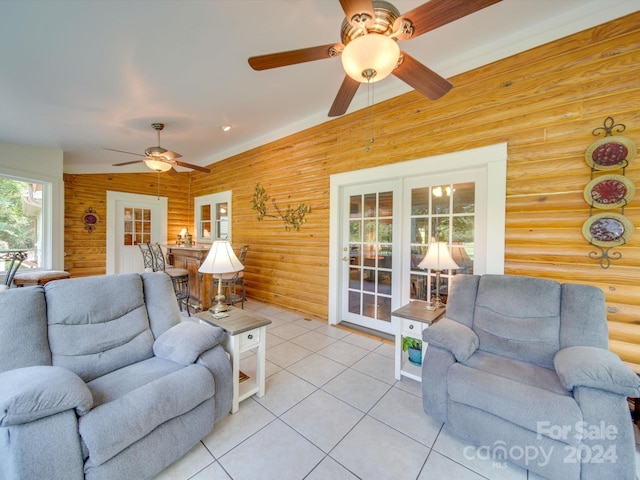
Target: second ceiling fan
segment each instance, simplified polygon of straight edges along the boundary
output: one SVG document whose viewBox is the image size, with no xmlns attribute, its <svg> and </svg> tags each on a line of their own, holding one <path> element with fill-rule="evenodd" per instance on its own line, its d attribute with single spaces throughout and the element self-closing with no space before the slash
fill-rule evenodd
<svg viewBox="0 0 640 480">
<path fill-rule="evenodd" d="M 176 160 L 183 156 L 178 153 L 170 151 L 160 146 L 160 133 L 164 128 L 164 123 L 152 123 L 152 128 L 157 131 L 158 139 L 158 145 L 146 148 L 143 155 L 131 152 L 107 148 L 104 149 L 108 150 L 140 157 L 138 160 L 114 164 L 112 166 L 122 166 L 144 162 L 149 169 L 158 172 L 164 172 L 168 171 L 171 174 L 177 173 L 173 167 L 179 166 L 199 171 L 206 173 L 210 173 L 210 169 L 208 168 Z"/>
<path fill-rule="evenodd" d="M 392 74 L 432 100 L 440 98 L 452 88 L 451 83 L 401 50 L 396 40 L 409 40 L 444 25 L 496 3 L 502 0 L 432 0 L 402 15 L 395 6 L 385 1 L 369 0 L 339 0 L 345 15 L 341 30 L 342 42 L 297 50 L 251 57 L 248 61 L 254 70 L 263 70 L 334 57 L 341 56 L 346 75 L 329 112 L 329 117 L 339 116 L 345 113 L 361 83 L 376 82 Z"/>
</svg>

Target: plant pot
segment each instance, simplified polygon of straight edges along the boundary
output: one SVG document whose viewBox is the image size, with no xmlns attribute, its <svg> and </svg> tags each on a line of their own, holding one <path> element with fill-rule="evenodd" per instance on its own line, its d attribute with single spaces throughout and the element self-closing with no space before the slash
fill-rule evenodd
<svg viewBox="0 0 640 480">
<path fill-rule="evenodd" d="M 409 361 L 413 364 L 419 366 L 423 365 L 422 364 L 422 351 L 421 349 L 413 348 L 409 347 L 411 348 L 408 348 L 408 353 Z"/>
</svg>

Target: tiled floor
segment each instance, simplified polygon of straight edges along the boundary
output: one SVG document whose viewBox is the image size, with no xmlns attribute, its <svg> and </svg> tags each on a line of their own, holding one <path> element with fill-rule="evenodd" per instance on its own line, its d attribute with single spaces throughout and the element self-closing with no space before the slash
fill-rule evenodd
<svg viewBox="0 0 640 480">
<path fill-rule="evenodd" d="M 417 480 L 455 480 L 504 479 L 533 480 L 542 478 L 513 464 L 503 465 L 465 453 L 466 443 L 423 412 L 420 383 L 405 378 L 401 381 L 394 380 L 394 350 L 392 344 L 353 332 L 329 326 L 325 322 L 305 320 L 303 316 L 249 300 L 244 306 L 273 321 L 267 328 L 267 364 L 266 395 L 260 399 L 253 397 L 242 402 L 237 413 L 226 417 L 193 449 L 160 474 L 155 480 L 269 480 L 356 480 Z M 243 358 L 242 370 L 252 376 L 255 369 L 252 353 Z M 640 465 L 639 452 L 636 464 Z"/>
</svg>

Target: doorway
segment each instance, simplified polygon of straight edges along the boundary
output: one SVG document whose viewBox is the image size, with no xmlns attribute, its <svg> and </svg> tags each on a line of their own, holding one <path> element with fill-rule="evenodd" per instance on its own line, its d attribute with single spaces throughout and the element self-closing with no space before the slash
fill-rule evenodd
<svg viewBox="0 0 640 480">
<path fill-rule="evenodd" d="M 165 244 L 167 237 L 167 198 L 147 195 L 107 191 L 107 259 L 106 274 L 135 273 L 144 272 L 144 267 L 138 243 L 156 243 Z"/>
<path fill-rule="evenodd" d="M 429 272 L 416 271 L 416 255 L 423 256 L 431 236 L 445 242 L 452 254 L 465 254 L 459 263 L 475 274 L 504 273 L 506 184 L 507 143 L 333 175 L 330 180 L 329 294 L 328 320 L 331 325 L 346 322 L 386 333 L 395 333 L 391 313 L 412 300 L 428 296 L 430 280 Z M 429 210 L 416 198 L 426 192 L 430 197 Z M 471 248 L 467 236 L 471 230 L 474 234 Z M 446 194 L 448 188 L 457 195 Z"/>
</svg>

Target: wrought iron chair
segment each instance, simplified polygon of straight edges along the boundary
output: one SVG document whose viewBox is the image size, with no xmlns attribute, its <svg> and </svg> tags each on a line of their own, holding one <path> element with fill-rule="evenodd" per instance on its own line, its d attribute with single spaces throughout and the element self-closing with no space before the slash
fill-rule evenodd
<svg viewBox="0 0 640 480">
<path fill-rule="evenodd" d="M 144 266 L 144 272 L 151 272 L 155 271 L 153 254 L 150 247 L 150 243 L 137 243 L 140 249 L 142 254 Z"/>
<path fill-rule="evenodd" d="M 189 272 L 185 269 L 168 266 L 164 256 L 164 254 L 159 244 L 155 243 L 156 244 L 148 244 L 152 257 L 154 271 L 162 271 L 168 274 L 171 278 L 180 310 L 182 312 L 182 304 L 184 303 L 188 315 L 190 316 L 189 304 L 190 295 L 189 276 Z"/>
<path fill-rule="evenodd" d="M 10 288 L 13 282 L 13 278 L 20 267 L 22 263 L 27 257 L 27 251 L 10 250 L 0 253 L 0 260 L 4 260 L 5 262 L 9 261 L 9 266 L 6 271 L 2 289 L 6 289 Z"/>
</svg>

